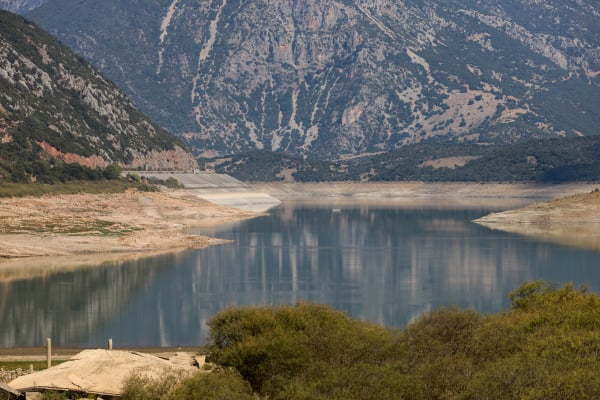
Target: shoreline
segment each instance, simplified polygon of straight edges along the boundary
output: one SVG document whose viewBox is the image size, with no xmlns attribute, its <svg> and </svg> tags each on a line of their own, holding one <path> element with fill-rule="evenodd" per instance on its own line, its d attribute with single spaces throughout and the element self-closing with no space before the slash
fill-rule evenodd
<svg viewBox="0 0 600 400">
<path fill-rule="evenodd" d="M 559 244 L 596 251 L 600 251 L 600 191 L 596 189 L 590 192 L 575 194 L 544 202 L 532 204 L 524 207 L 497 213 L 492 213 L 473 221 L 490 229 L 503 231 L 543 240 Z"/>
<path fill-rule="evenodd" d="M 192 195 L 182 190 L 149 193 L 133 191 L 114 194 L 93 194 L 49 195 L 38 197 L 0 198 L 0 273 L 8 261 L 62 257 L 89 257 L 102 255 L 107 259 L 170 253 L 193 248 L 199 248 L 227 242 L 222 240 L 184 233 L 186 228 L 213 226 L 219 224 L 253 218 L 263 214 L 219 206 Z"/>
<path fill-rule="evenodd" d="M 194 227 L 206 227 L 253 218 L 264 214 L 213 204 L 185 190 L 171 190 L 151 193 L 132 191 L 114 194 L 47 195 L 40 197 L 0 198 L 0 272 L 24 264 L 48 265 L 46 258 L 74 257 L 96 263 L 106 261 L 142 257 L 225 243 L 225 241 L 204 236 L 185 234 L 184 229 Z M 391 206 L 417 207 L 426 206 L 467 207 L 505 205 L 511 200 L 509 207 L 518 207 L 535 202 L 593 190 L 594 184 L 579 183 L 562 185 L 397 182 L 371 183 L 344 182 L 296 183 L 257 183 L 248 185 L 255 191 L 265 193 L 285 201 L 325 202 L 330 201 L 391 201 Z M 241 193 L 231 193 L 234 198 L 240 197 Z"/>
<path fill-rule="evenodd" d="M 0 259 L 0 282 L 13 279 L 26 279 L 33 275 L 53 274 L 59 269 L 94 267 L 106 262 L 123 261 L 168 253 L 174 253 L 192 247 L 181 243 L 176 231 L 185 236 L 184 229 L 190 227 L 212 226 L 256 217 L 263 214 L 251 213 L 212 204 L 182 190 L 156 193 L 126 193 L 114 195 L 63 195 L 38 198 L 0 199 L 0 222 L 4 223 L 7 212 L 22 211 L 33 204 L 43 206 L 48 199 L 60 218 L 71 215 L 76 223 L 78 218 L 103 218 L 118 225 L 118 229 L 130 227 L 125 224 L 135 218 L 142 218 L 135 223 L 145 226 L 143 230 L 130 232 L 131 238 L 122 241 L 123 236 L 109 236 L 99 238 L 121 246 L 132 241 L 143 247 L 107 252 L 76 253 L 70 255 Z M 433 199 L 446 206 L 462 199 L 474 199 L 481 204 L 488 204 L 495 199 L 508 200 L 530 204 L 522 210 L 540 210 L 548 205 L 577 204 L 569 200 L 590 194 L 598 185 L 592 184 L 549 185 L 473 184 L 432 184 L 399 182 L 395 183 L 371 184 L 367 183 L 303 184 L 260 184 L 252 187 L 273 194 L 288 191 L 287 201 L 383 201 L 391 206 L 412 202 L 417 206 Z M 564 227 L 557 236 L 570 239 L 581 237 L 563 230 L 575 228 L 588 218 L 580 216 L 577 224 L 549 224 L 547 219 L 541 218 L 542 224 L 518 223 L 513 220 L 512 226 L 541 227 L 547 234 L 548 228 Z M 37 348 L 0 348 L 0 361 L 12 357 L 27 356 L 36 357 Z M 594 242 L 590 248 L 600 251 L 600 211 L 593 211 L 595 217 L 593 227 Z M 49 238 L 81 238 L 81 236 L 68 236 L 47 232 L 37 236 L 33 235 L 28 240 L 45 240 Z M 228 242 L 219 239 L 201 238 L 191 244 L 204 246 Z M 531 235 L 539 239 L 555 241 L 537 232 Z M 34 217 L 42 215 L 48 211 L 44 208 L 33 211 Z M 514 217 L 519 210 L 510 210 L 503 215 Z M 4 251 L 2 238 L 11 234 L 0 234 L 0 251 Z M 153 348 L 158 353 L 179 348 Z M 162 248 L 148 247 L 153 243 L 158 243 Z M 531 203 L 554 198 L 552 202 Z M 143 238 L 152 235 L 158 242 Z M 564 242 L 560 243 L 581 247 L 576 243 Z M 85 237 L 91 240 L 98 240 L 97 236 Z M 76 205 L 68 202 L 73 199 L 77 200 Z M 23 218 L 15 213 L 11 218 Z M 146 352 L 147 347 L 135 350 Z M 60 354 L 60 347 L 52 351 Z M 39 353 L 44 359 L 45 349 Z M 529 235 L 523 232 L 512 231 L 519 234 Z M 169 242 L 173 247 L 163 247 Z M 504 229 L 498 225 L 492 229 Z M 563 198 L 574 193 L 580 194 Z M 136 204 L 139 209 L 131 209 Z M 595 194 L 599 200 L 600 194 Z"/>
<path fill-rule="evenodd" d="M 408 181 L 404 182 L 329 182 L 307 183 L 256 183 L 250 184 L 254 189 L 271 195 L 281 200 L 324 198 L 381 199 L 479 199 L 483 200 L 506 199 L 534 199 L 547 200 L 573 194 L 589 192 L 600 185 L 592 183 L 543 184 L 531 183 L 487 183 L 465 182 L 429 182 Z"/>
</svg>

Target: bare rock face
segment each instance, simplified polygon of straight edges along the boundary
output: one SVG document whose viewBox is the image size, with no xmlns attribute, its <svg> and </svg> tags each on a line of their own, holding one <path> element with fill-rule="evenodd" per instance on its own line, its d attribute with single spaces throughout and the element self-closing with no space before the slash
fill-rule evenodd
<svg viewBox="0 0 600 400">
<path fill-rule="evenodd" d="M 65 0 L 50 0 L 30 16 L 89 59 L 125 88 L 139 106 L 157 121 L 190 141 L 199 153 L 219 154 L 261 149 L 328 158 L 394 149 L 406 144 L 428 141 L 442 142 L 511 143 L 533 138 L 596 135 L 600 120 L 594 105 L 600 101 L 600 12 L 597 2 L 585 0 L 575 2 L 518 0 L 507 4 L 469 0 L 444 0 L 415 2 L 406 0 L 335 0 L 277 1 L 203 0 L 191 2 L 177 0 L 145 1 L 87 0 L 76 10 Z"/>
<path fill-rule="evenodd" d="M 5 160 L 11 161 L 38 157 L 49 158 L 59 158 L 68 163 L 77 163 L 84 166 L 104 168 L 113 162 L 129 168 L 191 170 L 198 167 L 194 157 L 184 149 L 183 143 L 145 117 L 117 87 L 91 66 L 31 23 L 14 14 L 0 11 L 0 105 L 0 161 Z"/>
<path fill-rule="evenodd" d="M 32 10 L 44 3 L 47 0 L 0 0 L 0 9 L 2 9 L 21 14 L 23 14 Z"/>
<path fill-rule="evenodd" d="M 144 153 L 134 154 L 133 160 L 127 165 L 128 168 L 150 170 L 163 170 L 186 171 L 192 171 L 198 168 L 198 165 L 196 160 L 190 152 L 176 145 L 173 150 L 164 150 L 160 151 L 152 150 L 150 152 Z"/>
</svg>

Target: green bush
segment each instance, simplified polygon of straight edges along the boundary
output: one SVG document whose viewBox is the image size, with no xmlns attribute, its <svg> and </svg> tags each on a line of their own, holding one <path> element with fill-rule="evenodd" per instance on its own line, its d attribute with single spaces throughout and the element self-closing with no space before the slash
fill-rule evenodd
<svg viewBox="0 0 600 400">
<path fill-rule="evenodd" d="M 233 309 L 222 312 L 212 319 L 209 324 L 211 328 L 210 361 L 237 369 L 243 378 L 247 380 L 258 393 L 276 398 L 280 392 L 285 391 L 289 380 L 301 378 L 308 382 L 319 378 L 327 368 L 343 370 L 352 367 L 357 363 L 376 364 L 385 360 L 387 351 L 392 344 L 392 333 L 386 329 L 375 325 L 350 319 L 343 313 L 333 310 L 326 306 L 301 303 L 295 306 L 286 306 L 266 308 Z"/>
<path fill-rule="evenodd" d="M 234 400 L 257 399 L 250 386 L 237 372 L 229 369 L 221 369 L 214 372 L 206 373 L 199 373 L 182 381 L 172 393 L 168 400 L 178 400 L 182 399 L 191 400 Z"/>
<path fill-rule="evenodd" d="M 214 362 L 236 368 L 258 393 L 273 399 L 366 398 L 462 399 L 509 398 L 590 398 L 600 397 L 600 378 L 591 373 L 600 367 L 600 298 L 584 289 L 576 290 L 571 284 L 558 288 L 543 282 L 525 283 L 511 294 L 512 310 L 485 317 L 475 312 L 453 308 L 439 309 L 425 316 L 397 333 L 363 322 L 355 321 L 322 305 L 300 304 L 294 307 L 270 307 L 226 310 L 211 320 L 211 358 Z"/>
<path fill-rule="evenodd" d="M 132 182 L 141 182 L 141 177 L 139 174 L 131 173 L 127 173 L 126 178 L 128 180 Z"/>
<path fill-rule="evenodd" d="M 325 364 L 320 364 L 321 374 L 318 379 L 305 380 L 301 378 L 292 378 L 282 393 L 274 395 L 273 398 L 290 399 L 317 400 L 377 399 L 382 400 L 401 400 L 405 399 L 416 400 L 423 399 L 424 395 L 416 381 L 407 375 L 400 373 L 397 368 L 388 363 L 382 365 L 370 363 L 356 362 L 358 363 L 341 368 L 333 368 Z"/>
<path fill-rule="evenodd" d="M 232 400 L 256 399 L 249 385 L 234 371 L 226 369 L 219 369 L 213 372 L 201 372 L 185 377 L 174 371 L 166 371 L 159 379 L 151 379 L 139 373 L 135 373 L 126 379 L 121 398 L 126 400 Z"/>
<path fill-rule="evenodd" d="M 134 373 L 127 378 L 123 385 L 123 390 L 121 398 L 124 400 L 155 400 L 172 398 L 172 394 L 181 383 L 185 377 L 179 372 L 172 370 L 165 370 L 159 378 L 150 378 L 141 371 Z"/>
<path fill-rule="evenodd" d="M 156 186 L 152 184 L 142 183 L 144 182 L 140 183 L 136 186 L 137 190 L 141 191 L 142 192 L 157 192 L 161 190 Z"/>
<path fill-rule="evenodd" d="M 259 307 L 225 310 L 210 320 L 209 360 L 217 364 L 216 371 L 179 379 L 176 384 L 144 382 L 129 386 L 126 399 L 231 399 L 261 398 L 294 400 L 323 399 L 445 399 L 468 400 L 501 399 L 600 399 L 600 311 L 600 298 L 584 288 L 576 289 L 571 283 L 560 288 L 543 282 L 529 282 L 509 294 L 513 304 L 510 310 L 491 315 L 453 308 L 442 308 L 422 317 L 401 331 L 394 331 L 370 323 L 354 320 L 326 306 L 302 303 L 295 306 Z"/>
<path fill-rule="evenodd" d="M 108 179 L 109 180 L 119 179 L 121 175 L 122 169 L 122 167 L 117 164 L 110 164 L 104 169 L 103 174 L 104 178 Z"/>
</svg>

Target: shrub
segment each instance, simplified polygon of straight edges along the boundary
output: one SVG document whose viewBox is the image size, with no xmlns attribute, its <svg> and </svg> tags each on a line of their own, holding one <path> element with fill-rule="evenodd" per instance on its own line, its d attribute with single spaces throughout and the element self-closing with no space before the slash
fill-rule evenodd
<svg viewBox="0 0 600 400">
<path fill-rule="evenodd" d="M 137 190 L 141 191 L 142 192 L 156 192 L 160 191 L 158 187 L 152 184 L 142 183 L 141 183 L 136 186 Z"/>
<path fill-rule="evenodd" d="M 375 364 L 384 360 L 386 351 L 393 343 L 391 332 L 384 328 L 368 323 L 352 320 L 343 313 L 333 310 L 326 306 L 302 303 L 295 306 L 288 306 L 265 308 L 231 309 L 216 315 L 209 323 L 211 330 L 210 361 L 234 368 L 252 385 L 253 389 L 259 393 L 275 397 L 277 393 L 284 391 L 290 380 L 300 376 L 307 381 L 318 379 L 326 369 L 341 370 L 359 362 Z"/>
<path fill-rule="evenodd" d="M 172 370 L 165 370 L 159 378 L 151 378 L 139 371 L 134 373 L 127 378 L 123 385 L 123 390 L 121 398 L 124 400 L 152 400 L 167 399 L 180 384 L 184 377 L 181 372 Z"/>
<path fill-rule="evenodd" d="M 131 173 L 127 173 L 126 178 L 129 181 L 133 182 L 137 182 L 137 183 L 141 182 L 141 177 L 139 174 Z"/>
<path fill-rule="evenodd" d="M 214 372 L 201 372 L 188 376 L 182 376 L 180 372 L 166 370 L 157 380 L 136 372 L 126 379 L 121 399 L 126 400 L 178 400 L 182 399 L 189 400 L 242 400 L 255 398 L 248 383 L 242 380 L 238 373 L 232 370 L 220 369 Z"/>
<path fill-rule="evenodd" d="M 356 399 L 401 400 L 405 399 L 416 400 L 423 399 L 424 395 L 416 381 L 409 376 L 401 373 L 392 365 L 388 363 L 382 365 L 358 362 L 354 365 L 332 369 L 329 365 L 321 365 L 321 376 L 317 379 L 307 380 L 293 378 L 284 391 L 274 397 L 283 399 L 314 400 L 339 400 Z"/>
<path fill-rule="evenodd" d="M 326 399 L 459 399 L 463 400 L 504 399 L 600 399 L 600 298 L 584 289 L 575 289 L 571 283 L 559 288 L 544 282 L 529 282 L 509 294 L 513 302 L 511 310 L 488 316 L 455 308 L 442 308 L 424 316 L 400 333 L 365 322 L 354 320 L 326 306 L 302 303 L 295 306 L 259 307 L 226 310 L 210 319 L 209 360 L 217 364 L 217 371 L 180 379 L 176 384 L 133 381 L 126 399 L 230 399 L 262 398 L 291 400 Z"/>
<path fill-rule="evenodd" d="M 122 169 L 118 164 L 110 164 L 104 169 L 103 174 L 104 177 L 109 180 L 119 179 L 121 175 Z"/>
<path fill-rule="evenodd" d="M 247 382 L 243 380 L 239 374 L 233 370 L 229 369 L 221 369 L 216 371 L 208 373 L 199 373 L 183 380 L 177 387 L 165 400 L 178 400 L 182 399 L 189 400 L 234 400 L 257 399 L 250 386 Z"/>
</svg>

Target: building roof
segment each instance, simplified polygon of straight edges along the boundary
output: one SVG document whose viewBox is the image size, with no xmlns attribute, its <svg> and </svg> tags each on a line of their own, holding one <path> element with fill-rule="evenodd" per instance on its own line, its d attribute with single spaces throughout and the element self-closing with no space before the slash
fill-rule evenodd
<svg viewBox="0 0 600 400">
<path fill-rule="evenodd" d="M 122 393 L 123 383 L 133 372 L 152 378 L 157 378 L 168 370 L 192 373 L 199 370 L 195 367 L 173 363 L 168 360 L 147 354 L 135 352 L 114 350 L 84 350 L 73 357 L 68 361 L 46 370 L 23 376 L 8 383 L 10 387 L 22 392 L 49 390 L 83 392 L 103 395 L 118 396 Z"/>
</svg>

